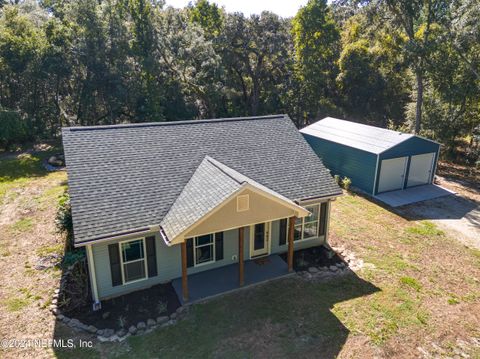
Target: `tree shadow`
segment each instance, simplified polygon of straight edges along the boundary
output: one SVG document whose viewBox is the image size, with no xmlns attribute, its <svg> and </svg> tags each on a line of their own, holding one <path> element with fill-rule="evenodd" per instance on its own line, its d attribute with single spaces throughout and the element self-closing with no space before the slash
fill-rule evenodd
<svg viewBox="0 0 480 359">
<path fill-rule="evenodd" d="M 298 276 L 283 278 L 192 305 L 185 316 L 175 324 L 165 328 L 159 328 L 150 333 L 128 338 L 128 353 L 124 352 L 125 345 L 108 343 L 100 344 L 95 337 L 82 330 L 78 331 L 70 328 L 62 322 L 62 317 L 57 317 L 54 333 L 54 340 L 72 340 L 77 344 L 76 348 L 54 348 L 56 357 L 70 357 L 89 358 L 99 356 L 105 357 L 121 354 L 138 357 L 235 357 L 286 357 L 293 356 L 331 358 L 336 358 L 349 338 L 350 331 L 341 320 L 331 310 L 336 304 L 378 292 L 379 288 L 359 277 L 354 272 L 348 271 L 342 275 L 334 275 L 325 279 L 306 280 Z M 94 348 L 78 348 L 79 340 L 93 343 Z"/>
<path fill-rule="evenodd" d="M 47 159 L 54 154 L 62 151 L 59 149 L 52 149 L 47 151 L 30 151 L 19 153 L 3 154 L 0 158 L 0 182 L 8 182 L 23 178 L 42 177 L 49 173 L 45 166 Z"/>
</svg>

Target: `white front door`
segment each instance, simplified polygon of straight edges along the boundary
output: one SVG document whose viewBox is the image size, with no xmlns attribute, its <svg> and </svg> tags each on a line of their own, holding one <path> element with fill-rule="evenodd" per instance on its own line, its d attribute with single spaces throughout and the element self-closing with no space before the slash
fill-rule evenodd
<svg viewBox="0 0 480 359">
<path fill-rule="evenodd" d="M 428 153 L 426 154 L 416 155 L 411 157 L 407 185 L 409 187 L 426 184 L 430 183 L 431 176 L 432 176 L 435 154 L 436 153 Z"/>
<path fill-rule="evenodd" d="M 265 223 L 261 223 L 250 226 L 250 258 L 259 256 L 268 255 L 270 250 L 270 222 Z"/>
<path fill-rule="evenodd" d="M 397 158 L 382 160 L 379 180 L 378 193 L 383 192 L 402 189 L 404 184 L 405 173 L 407 161 L 407 157 L 401 157 Z"/>
</svg>

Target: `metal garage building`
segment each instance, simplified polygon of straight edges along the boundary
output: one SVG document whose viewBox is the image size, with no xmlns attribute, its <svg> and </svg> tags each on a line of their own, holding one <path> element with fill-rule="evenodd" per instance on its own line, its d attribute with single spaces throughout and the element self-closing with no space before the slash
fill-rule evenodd
<svg viewBox="0 0 480 359">
<path fill-rule="evenodd" d="M 328 117 L 304 128 L 300 131 L 317 154 L 334 175 L 346 176 L 352 179 L 352 185 L 374 195 L 384 192 L 404 189 L 416 186 L 432 183 L 436 167 L 440 147 L 439 143 L 414 135 Z"/>
</svg>

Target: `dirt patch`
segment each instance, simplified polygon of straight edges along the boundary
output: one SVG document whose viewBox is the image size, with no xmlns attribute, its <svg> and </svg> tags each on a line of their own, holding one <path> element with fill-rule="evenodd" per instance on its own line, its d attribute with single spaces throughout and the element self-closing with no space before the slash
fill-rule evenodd
<svg viewBox="0 0 480 359">
<path fill-rule="evenodd" d="M 294 252 L 294 260 L 293 262 L 295 271 L 303 271 L 308 270 L 309 267 L 326 267 L 333 266 L 344 261 L 334 252 L 322 245 L 322 246 L 313 247 L 300 250 Z M 287 252 L 280 255 L 287 263 Z"/>
<path fill-rule="evenodd" d="M 90 304 L 85 305 L 64 313 L 67 317 L 75 318 L 87 325 L 93 325 L 99 329 L 107 328 L 117 330 L 122 328 L 126 329 L 130 326 L 142 321 L 146 322 L 150 318 L 155 319 L 160 316 L 165 316 L 174 313 L 180 304 L 172 285 L 169 283 L 152 286 L 153 287 L 111 299 L 102 301 L 102 308 L 97 311 L 93 311 Z"/>
</svg>

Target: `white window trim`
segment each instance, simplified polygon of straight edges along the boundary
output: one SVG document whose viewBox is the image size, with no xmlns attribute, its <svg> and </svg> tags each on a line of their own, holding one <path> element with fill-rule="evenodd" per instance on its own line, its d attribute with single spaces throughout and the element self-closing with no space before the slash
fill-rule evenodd
<svg viewBox="0 0 480 359">
<path fill-rule="evenodd" d="M 300 227 L 301 229 L 301 238 L 297 240 L 294 239 L 294 243 L 298 243 L 318 238 L 320 237 L 318 234 L 320 229 L 321 207 L 322 202 L 319 203 L 310 205 L 306 205 L 305 208 L 306 209 L 313 207 L 318 207 L 318 213 L 317 220 L 315 221 L 305 221 L 305 217 L 302 218 L 302 222 L 298 224 L 294 224 L 294 228 L 296 227 Z M 317 229 L 316 234 L 317 235 L 306 238 L 304 238 L 304 228 L 305 224 L 315 223 L 316 222 L 317 224 Z M 288 232 L 288 222 L 287 224 L 287 234 Z M 287 238 L 287 243 L 288 241 L 288 236 Z"/>
<path fill-rule="evenodd" d="M 209 234 L 192 237 L 193 239 L 193 253 L 194 267 L 200 267 L 206 265 L 212 264 L 216 262 L 216 242 L 215 233 L 209 233 Z M 204 247 L 206 246 L 212 246 L 213 248 L 212 256 L 212 260 L 207 262 L 204 262 L 197 264 L 197 253 L 196 249 L 199 248 Z M 196 244 L 197 240 L 198 237 L 202 237 L 208 235 L 212 237 L 212 243 L 205 244 L 197 246 Z"/>
<path fill-rule="evenodd" d="M 122 280 L 122 284 L 125 285 L 143 281 L 148 279 L 148 268 L 147 263 L 146 248 L 145 237 L 141 237 L 143 238 L 137 238 L 123 241 L 119 242 L 119 249 L 121 268 Z M 144 262 L 145 272 L 145 276 L 146 277 L 131 281 L 125 281 L 124 265 L 125 263 L 123 259 L 123 255 L 122 244 L 135 241 L 139 241 L 137 240 L 142 240 L 143 250 L 143 255 L 144 255 L 143 259 L 134 260 L 132 261 L 126 262 L 126 264 L 131 263 L 132 263 L 143 260 Z"/>
</svg>

